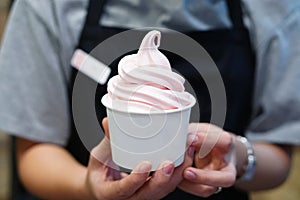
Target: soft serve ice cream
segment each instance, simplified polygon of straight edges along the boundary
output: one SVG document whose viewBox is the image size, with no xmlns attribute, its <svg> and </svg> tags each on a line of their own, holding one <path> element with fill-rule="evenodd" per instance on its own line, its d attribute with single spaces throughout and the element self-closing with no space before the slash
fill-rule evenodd
<svg viewBox="0 0 300 200">
<path fill-rule="evenodd" d="M 165 55 L 161 53 L 158 49 L 160 42 L 161 35 L 159 31 L 150 31 L 144 38 L 140 46 L 138 53 L 126 56 L 120 60 L 118 67 L 118 73 L 120 74 L 111 78 L 108 83 L 108 95 L 104 98 L 106 106 L 115 108 L 116 109 L 131 112 L 136 112 L 140 113 L 158 110 L 180 109 L 191 104 L 195 101 L 192 95 L 184 91 L 184 78 L 171 70 L 171 67 L 169 62 Z"/>
<path fill-rule="evenodd" d="M 156 170 L 161 163 L 166 160 L 173 161 L 175 166 L 179 165 L 183 162 L 191 107 L 195 104 L 195 98 L 190 94 L 184 91 L 184 78 L 171 70 L 170 64 L 167 58 L 158 49 L 160 42 L 161 34 L 157 31 L 150 31 L 144 38 L 137 54 L 129 55 L 121 59 L 118 66 L 118 74 L 110 79 L 108 83 L 108 93 L 102 97 L 102 103 L 106 106 L 107 110 L 108 121 L 113 162 L 125 168 L 132 169 L 142 161 L 146 160 L 152 162 L 152 170 Z"/>
</svg>

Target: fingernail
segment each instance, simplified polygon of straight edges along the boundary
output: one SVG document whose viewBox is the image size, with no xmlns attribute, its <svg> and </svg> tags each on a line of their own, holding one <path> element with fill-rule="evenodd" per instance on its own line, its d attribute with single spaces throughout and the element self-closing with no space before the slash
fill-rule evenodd
<svg viewBox="0 0 300 200">
<path fill-rule="evenodd" d="M 196 178 L 196 174 L 193 172 L 189 170 L 186 170 L 184 174 L 184 177 L 188 179 L 195 179 Z"/>
<path fill-rule="evenodd" d="M 187 138 L 187 142 L 189 146 L 190 145 L 198 141 L 199 137 L 195 134 L 189 134 Z"/>
<path fill-rule="evenodd" d="M 162 170 L 166 176 L 170 176 L 173 172 L 174 171 L 174 167 L 173 163 L 169 161 L 165 161 L 162 166 L 163 166 Z"/>
<path fill-rule="evenodd" d="M 193 147 L 189 147 L 188 150 L 188 156 L 192 157 L 193 159 L 194 155 L 194 152 L 195 148 Z"/>
<path fill-rule="evenodd" d="M 151 167 L 152 167 L 151 163 L 147 161 L 145 161 L 139 164 L 138 165 L 135 169 L 136 170 L 132 170 L 136 173 L 147 173 L 151 171 Z"/>
</svg>

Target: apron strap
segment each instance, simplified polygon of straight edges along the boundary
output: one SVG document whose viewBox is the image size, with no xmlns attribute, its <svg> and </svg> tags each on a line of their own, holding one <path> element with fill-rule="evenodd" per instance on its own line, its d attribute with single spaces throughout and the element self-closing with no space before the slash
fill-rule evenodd
<svg viewBox="0 0 300 200">
<path fill-rule="evenodd" d="M 229 13 L 229 16 L 232 22 L 234 28 L 240 29 L 245 27 L 243 21 L 243 14 L 241 5 L 241 1 L 239 0 L 226 0 Z"/>
<path fill-rule="evenodd" d="M 88 11 L 86 21 L 86 25 L 92 25 L 99 24 L 99 19 L 100 21 L 101 16 L 103 13 L 104 6 L 106 2 L 106 0 L 90 0 L 89 3 Z"/>
</svg>

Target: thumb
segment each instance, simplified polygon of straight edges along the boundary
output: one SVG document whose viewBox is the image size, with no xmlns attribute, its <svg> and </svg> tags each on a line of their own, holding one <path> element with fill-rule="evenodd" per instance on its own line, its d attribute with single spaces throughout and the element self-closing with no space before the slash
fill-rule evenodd
<svg viewBox="0 0 300 200">
<path fill-rule="evenodd" d="M 110 161 L 111 159 L 111 154 L 110 141 L 106 138 L 108 137 L 104 137 L 103 139 L 97 146 L 92 149 L 91 154 L 91 158 L 95 159 L 100 163 L 104 164 Z"/>
<path fill-rule="evenodd" d="M 109 139 L 110 138 L 109 135 L 109 130 L 107 117 L 105 117 L 104 119 L 103 117 L 102 123 L 103 129 L 104 127 L 104 132 L 107 138 Z"/>
<path fill-rule="evenodd" d="M 105 133 L 105 137 L 102 140 L 97 146 L 92 149 L 91 154 L 91 161 L 95 161 L 93 162 L 90 163 L 97 163 L 97 165 L 103 165 L 111 163 L 112 158 L 111 151 L 111 147 L 109 139 L 109 134 L 108 121 L 106 116 L 102 121 L 102 125 Z"/>
</svg>

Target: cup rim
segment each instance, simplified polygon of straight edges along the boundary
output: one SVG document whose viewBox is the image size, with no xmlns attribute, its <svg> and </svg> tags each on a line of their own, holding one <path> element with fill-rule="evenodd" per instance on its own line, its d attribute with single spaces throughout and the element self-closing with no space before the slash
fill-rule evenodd
<svg viewBox="0 0 300 200">
<path fill-rule="evenodd" d="M 101 98 L 101 102 L 106 108 L 111 110 L 113 111 L 117 111 L 122 113 L 139 114 L 143 115 L 156 114 L 164 114 L 180 112 L 191 108 L 192 107 L 196 104 L 196 100 L 194 96 L 193 95 L 189 95 L 191 96 L 191 103 L 188 105 L 180 108 L 165 110 L 157 110 L 149 112 L 135 111 L 130 111 L 130 112 L 121 108 L 113 108 L 111 104 L 109 104 L 107 99 L 108 97 L 108 93 Z"/>
</svg>

